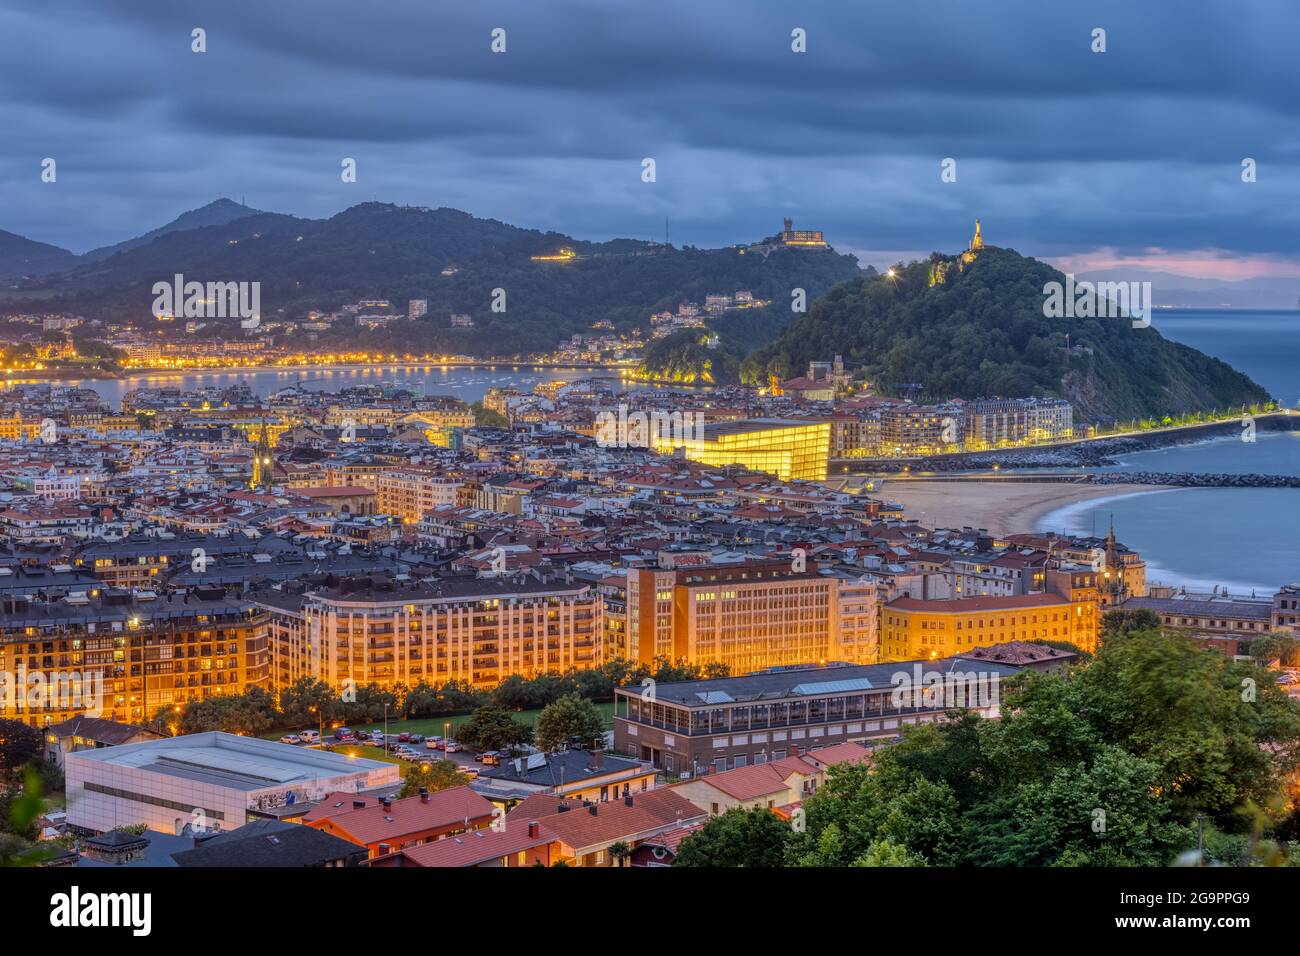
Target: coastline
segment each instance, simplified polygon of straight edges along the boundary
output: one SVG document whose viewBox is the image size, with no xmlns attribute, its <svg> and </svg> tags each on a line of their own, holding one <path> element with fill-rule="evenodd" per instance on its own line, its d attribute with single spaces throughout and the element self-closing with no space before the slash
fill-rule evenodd
<svg viewBox="0 0 1300 956">
<path fill-rule="evenodd" d="M 1054 516 L 1059 513 L 1066 518 L 1073 509 L 1097 500 L 1173 490 L 1132 483 L 1103 485 L 1045 482 L 1020 482 L 1001 480 L 994 482 L 964 481 L 960 482 L 913 480 L 891 482 L 886 479 L 879 496 L 902 505 L 907 518 L 916 518 L 926 527 L 978 527 L 998 535 L 1060 529 Z M 1044 523 L 1050 516 L 1053 520 L 1049 530 Z"/>
</svg>

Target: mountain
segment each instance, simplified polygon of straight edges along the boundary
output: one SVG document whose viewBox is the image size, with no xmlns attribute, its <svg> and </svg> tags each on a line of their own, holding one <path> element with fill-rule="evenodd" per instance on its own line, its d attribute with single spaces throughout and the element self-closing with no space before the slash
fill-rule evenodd
<svg viewBox="0 0 1300 956">
<path fill-rule="evenodd" d="M 790 289 L 804 287 L 809 299 L 861 274 L 854 259 L 828 249 L 780 250 L 764 255 L 733 247 L 718 249 L 677 248 L 629 239 L 587 243 L 558 233 L 524 229 L 454 210 L 363 203 L 322 221 L 262 212 L 218 224 L 166 232 L 97 261 L 83 262 L 66 273 L 25 283 L 22 291 L 48 298 L 43 306 L 109 320 L 149 325 L 153 284 L 181 272 L 188 281 L 260 281 L 262 314 L 272 320 L 301 318 L 310 310 L 332 311 L 361 299 L 387 299 L 402 313 L 409 298 L 428 299 L 427 318 L 365 332 L 340 323 L 316 340 L 317 347 L 358 345 L 378 351 L 439 351 L 503 357 L 553 349 L 561 338 L 588 333 L 599 320 L 624 329 L 645 324 L 649 315 L 710 294 L 750 290 L 756 298 L 790 301 Z M 471 315 L 475 328 L 450 328 L 451 313 Z M 533 256 L 552 256 L 564 248 L 574 255 L 562 261 L 534 261 Z M 494 298 L 505 311 L 493 311 Z"/>
<path fill-rule="evenodd" d="M 0 279 L 5 279 L 40 276 L 71 267 L 77 258 L 72 252 L 59 247 L 26 238 L 0 229 Z"/>
<path fill-rule="evenodd" d="M 260 214 L 260 211 L 225 198 L 221 198 L 199 208 L 185 212 L 167 224 L 142 235 L 113 245 L 101 247 L 87 252 L 79 257 L 79 263 L 96 262 L 110 257 L 115 254 L 146 245 L 158 237 L 173 233 L 216 225 L 222 225 L 238 219 Z"/>
<path fill-rule="evenodd" d="M 1222 361 L 1162 337 L 1154 326 L 1134 329 L 1128 318 L 1047 318 L 1044 314 L 1044 283 L 1065 281 L 1064 275 L 1048 265 L 1006 248 L 985 247 L 971 263 L 936 253 L 927 261 L 912 263 L 887 276 L 844 283 L 816 302 L 774 342 L 747 359 L 742 374 L 753 381 L 769 373 L 798 374 L 810 360 L 842 354 L 847 365 L 865 368 L 870 381 L 882 394 L 898 394 L 904 385 L 919 385 L 918 394 L 932 399 L 1038 395 L 1065 397 L 1075 407 L 1077 421 L 1105 422 L 1253 405 L 1269 400 L 1264 389 Z"/>
<path fill-rule="evenodd" d="M 1152 283 L 1152 296 L 1157 307 L 1202 309 L 1295 310 L 1300 303 L 1300 278 L 1276 277 L 1260 277 L 1238 280 L 1203 279 L 1154 270 L 1120 267 L 1113 269 L 1081 273 L 1076 276 L 1077 280 L 1096 282 L 1123 281 L 1148 281 Z"/>
</svg>

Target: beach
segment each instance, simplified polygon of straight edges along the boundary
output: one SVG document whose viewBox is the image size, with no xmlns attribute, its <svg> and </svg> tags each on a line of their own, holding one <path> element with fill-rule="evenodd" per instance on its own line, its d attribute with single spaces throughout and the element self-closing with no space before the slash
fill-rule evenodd
<svg viewBox="0 0 1300 956">
<path fill-rule="evenodd" d="M 1149 485 L 1133 484 L 1092 485 L 1058 482 L 970 481 L 887 480 L 876 496 L 903 505 L 907 519 L 917 519 L 923 526 L 957 528 L 968 526 L 985 529 L 994 534 L 1026 533 L 1038 530 L 1038 522 L 1051 512 L 1081 502 L 1136 493 L 1163 490 Z"/>
</svg>

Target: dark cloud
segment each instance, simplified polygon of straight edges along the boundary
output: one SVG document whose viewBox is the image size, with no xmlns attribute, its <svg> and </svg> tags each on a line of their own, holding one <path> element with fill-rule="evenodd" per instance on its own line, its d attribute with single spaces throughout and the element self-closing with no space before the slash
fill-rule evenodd
<svg viewBox="0 0 1300 956">
<path fill-rule="evenodd" d="M 222 2 L 56 0 L 0 12 L 0 228 L 81 250 L 136 234 L 221 195 L 304 216 L 325 216 L 364 199 L 456 206 L 478 215 L 590 237 L 661 235 L 668 216 L 673 241 L 710 245 L 753 239 L 788 214 L 853 251 L 953 249 L 979 214 L 992 241 L 1048 257 L 1106 247 L 1115 251 L 1223 249 L 1244 256 L 1299 257 L 1300 61 L 1300 8 L 1288 0 L 1242 4 L 1097 2 L 780 3 L 775 0 L 504 0 L 467 4 L 422 0 L 226 0 Z M 1257 184 L 1241 184 L 1239 162 L 1248 155 L 1261 163 Z M 358 160 L 359 183 L 341 184 L 338 164 L 345 155 Z M 58 159 L 58 183 L 39 182 L 40 159 Z M 190 53 L 190 29 L 206 28 L 209 53 Z M 940 183 L 939 162 L 958 159 L 958 182 Z M 807 29 L 808 54 L 790 52 L 792 28 Z M 489 52 L 493 27 L 507 29 L 507 54 Z M 1088 49 L 1094 26 L 1108 31 L 1105 55 Z M 658 183 L 640 182 L 641 158 L 658 163 Z"/>
</svg>

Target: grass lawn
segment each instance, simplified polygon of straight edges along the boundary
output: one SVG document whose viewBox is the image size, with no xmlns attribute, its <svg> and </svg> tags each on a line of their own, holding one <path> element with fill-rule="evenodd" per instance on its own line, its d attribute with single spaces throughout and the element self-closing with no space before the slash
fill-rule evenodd
<svg viewBox="0 0 1300 956">
<path fill-rule="evenodd" d="M 456 738 L 458 728 L 470 719 L 471 714 L 463 714 L 405 720 L 390 718 L 388 722 L 388 733 L 393 734 L 404 732 L 417 733 L 427 736 L 444 734 L 445 725 L 450 722 L 452 739 Z M 607 730 L 612 728 L 613 702 L 596 702 L 596 707 L 603 716 Z M 541 710 L 514 711 L 514 718 L 534 727 Z M 362 732 L 384 731 L 383 721 L 377 723 L 348 725 L 351 730 Z M 363 756 L 371 756 L 367 751 L 379 752 L 377 748 L 362 747 Z M 266 739 L 278 740 L 283 731 L 266 735 Z M 325 732 L 327 739 L 331 731 L 327 725 Z M 298 730 L 312 728 L 303 727 Z"/>
</svg>

